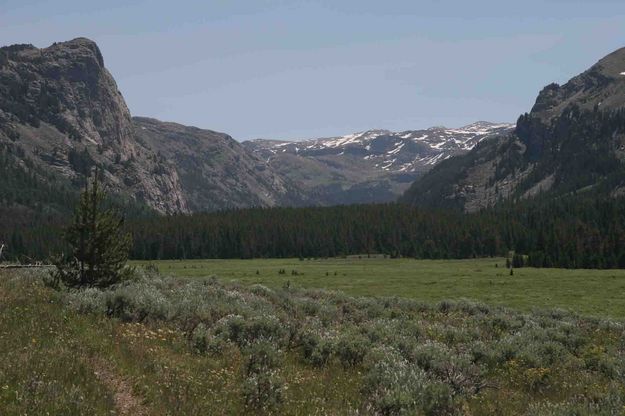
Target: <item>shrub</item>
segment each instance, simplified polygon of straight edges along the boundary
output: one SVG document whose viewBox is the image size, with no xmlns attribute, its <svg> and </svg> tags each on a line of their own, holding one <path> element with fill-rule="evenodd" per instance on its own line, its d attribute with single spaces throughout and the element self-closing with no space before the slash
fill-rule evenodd
<svg viewBox="0 0 625 416">
<path fill-rule="evenodd" d="M 401 358 L 396 353 L 388 352 L 385 359 L 377 360 L 367 373 L 364 382 L 363 393 L 367 399 L 369 406 L 376 414 L 385 415 L 411 415 L 415 414 L 434 415 L 451 415 L 456 413 L 456 404 L 452 392 L 449 387 L 439 381 L 431 380 L 422 369 L 409 363 Z"/>
<path fill-rule="evenodd" d="M 106 299 L 106 293 L 95 288 L 87 288 L 83 290 L 72 291 L 68 296 L 67 301 L 69 306 L 80 313 L 86 313 L 105 314 L 107 310 Z"/>
<path fill-rule="evenodd" d="M 246 363 L 246 373 L 249 377 L 254 374 L 261 374 L 272 370 L 278 368 L 281 362 L 282 358 L 279 351 L 276 349 L 275 345 L 265 341 L 260 341 L 245 348 L 244 352 L 248 357 Z"/>
<path fill-rule="evenodd" d="M 203 323 L 199 323 L 193 330 L 190 335 L 190 341 L 193 348 L 198 352 L 203 353 L 207 351 L 208 337 L 208 329 Z"/>
<path fill-rule="evenodd" d="M 341 337 L 336 344 L 336 353 L 340 361 L 344 367 L 349 367 L 357 365 L 361 363 L 371 345 L 369 340 L 362 335 L 354 334 L 348 334 Z"/>
<path fill-rule="evenodd" d="M 143 321 L 147 319 L 156 320 L 166 320 L 172 317 L 171 312 L 173 308 L 170 302 L 158 288 L 148 282 L 143 282 L 138 284 L 123 286 L 107 294 L 106 303 L 108 315 L 113 316 L 125 321 Z"/>
<path fill-rule="evenodd" d="M 269 410 L 277 408 L 284 400 L 285 384 L 281 377 L 274 371 L 259 373 L 254 373 L 247 377 L 243 383 L 242 390 L 245 406 L 258 410 Z"/>
<path fill-rule="evenodd" d="M 217 323 L 214 330 L 215 335 L 233 342 L 241 347 L 246 346 L 257 341 L 263 340 L 280 344 L 285 344 L 287 339 L 288 332 L 278 319 L 273 316 L 259 316 L 246 319 L 238 315 L 231 315 L 224 318 Z"/>
<path fill-rule="evenodd" d="M 335 351 L 334 339 L 327 336 L 323 337 L 316 331 L 312 329 L 308 329 L 299 333 L 299 341 L 302 347 L 304 358 L 307 362 L 317 367 L 322 367 L 326 365 Z"/>
</svg>

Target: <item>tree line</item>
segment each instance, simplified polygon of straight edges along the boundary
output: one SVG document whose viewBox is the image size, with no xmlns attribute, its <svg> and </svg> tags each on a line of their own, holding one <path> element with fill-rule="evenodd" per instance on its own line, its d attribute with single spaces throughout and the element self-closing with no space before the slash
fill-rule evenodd
<svg viewBox="0 0 625 416">
<path fill-rule="evenodd" d="M 508 255 L 510 251 L 523 255 L 523 265 L 539 267 L 592 268 L 625 267 L 625 199 L 595 198 L 588 195 L 555 199 L 540 198 L 530 201 L 505 204 L 473 214 L 450 211 L 421 209 L 401 204 L 387 204 L 305 208 L 262 208 L 154 218 L 130 222 L 134 242 L 131 257 L 139 259 L 333 257 L 356 254 L 386 254 L 392 257 L 410 257 L 424 259 L 466 258 Z"/>
</svg>

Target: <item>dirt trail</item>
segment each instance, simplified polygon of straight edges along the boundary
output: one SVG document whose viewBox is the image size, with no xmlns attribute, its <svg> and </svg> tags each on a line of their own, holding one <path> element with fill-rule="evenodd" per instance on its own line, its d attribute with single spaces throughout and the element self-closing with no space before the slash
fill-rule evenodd
<svg viewBox="0 0 625 416">
<path fill-rule="evenodd" d="M 142 400 L 133 394 L 132 387 L 127 381 L 114 371 L 108 363 L 100 359 L 91 359 L 90 364 L 97 378 L 113 393 L 113 397 L 118 414 L 122 416 L 145 416 L 149 415 L 148 408 L 142 404 Z"/>
</svg>

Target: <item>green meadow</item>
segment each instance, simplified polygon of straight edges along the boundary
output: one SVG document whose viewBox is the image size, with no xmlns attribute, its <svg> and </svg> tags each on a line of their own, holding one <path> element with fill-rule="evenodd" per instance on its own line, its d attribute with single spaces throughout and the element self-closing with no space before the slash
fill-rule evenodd
<svg viewBox="0 0 625 416">
<path fill-rule="evenodd" d="M 621 414 L 625 406 L 624 305 L 622 299 L 625 277 L 622 271 L 516 269 L 511 277 L 502 259 L 439 261 L 353 257 L 345 259 L 311 260 L 237 260 L 163 261 L 137 265 L 135 278 L 107 289 L 54 290 L 43 283 L 47 270 L 0 270 L 0 349 L 5 356 L 0 362 L 0 415 L 205 415 L 494 415 L 548 416 Z M 581 316 L 552 308 L 570 309 Z"/>
<path fill-rule="evenodd" d="M 393 259 L 380 257 L 353 256 L 346 258 L 314 259 L 194 260 L 152 261 L 162 274 L 186 277 L 200 277 L 215 276 L 224 281 L 236 281 L 246 284 L 262 284 L 274 288 L 288 285 L 304 288 L 319 288 L 342 291 L 350 295 L 367 296 L 401 296 L 429 302 L 437 302 L 444 299 L 467 299 L 529 311 L 536 308 L 561 308 L 588 315 L 618 318 L 625 318 L 625 270 L 590 270 L 519 268 L 511 276 L 503 258 L 495 258 L 464 260 L 433 260 Z M 143 265 L 147 262 L 134 262 L 135 265 Z"/>
</svg>

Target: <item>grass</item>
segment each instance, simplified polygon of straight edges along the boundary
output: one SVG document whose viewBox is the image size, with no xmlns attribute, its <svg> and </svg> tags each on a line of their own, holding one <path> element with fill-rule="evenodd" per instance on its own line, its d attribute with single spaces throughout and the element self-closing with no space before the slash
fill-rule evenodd
<svg viewBox="0 0 625 416">
<path fill-rule="evenodd" d="M 223 356 L 210 356 L 194 353 L 184 332 L 171 322 L 152 320 L 137 322 L 110 318 L 102 314 L 81 314 L 67 305 L 68 294 L 52 290 L 41 285 L 40 271 L 18 271 L 0 270 L 0 347 L 3 357 L 0 361 L 0 415 L 139 415 L 219 414 L 224 415 L 258 414 L 257 410 L 246 408 L 241 398 L 241 387 L 245 378 L 242 372 L 244 358 L 236 349 Z M 298 415 L 314 414 L 315 409 L 322 408 L 333 414 L 351 414 L 358 392 L 358 372 L 334 365 L 317 372 L 303 366 L 292 354 L 287 354 L 282 376 L 289 387 L 288 392 L 290 411 L 284 414 Z M 108 374 L 108 380 L 102 378 L 103 373 Z"/>
<path fill-rule="evenodd" d="M 625 326 L 623 321 L 583 316 L 546 308 L 551 304 L 620 318 L 618 302 L 601 305 L 600 296 L 613 299 L 623 280 L 619 271 L 590 271 L 519 269 L 510 277 L 501 259 L 461 261 L 428 261 L 354 258 L 325 260 L 227 260 L 156 262 L 161 273 L 139 266 L 140 279 L 105 290 L 56 291 L 44 286 L 38 270 L 0 270 L 0 415 L 44 414 L 137 415 L 222 414 L 458 415 L 520 415 L 619 414 L 625 411 Z M 475 302 L 442 300 L 452 298 L 487 299 L 492 303 L 515 304 L 515 310 Z M 297 288 L 324 286 L 367 297 L 351 296 L 341 292 Z M 224 279 L 200 278 L 212 274 L 222 275 Z M 547 310 L 521 313 L 536 307 Z"/>
<path fill-rule="evenodd" d="M 185 277 L 203 277 L 213 275 L 227 281 L 236 281 L 246 284 L 261 284 L 276 288 L 282 286 L 288 282 L 295 287 L 339 290 L 351 295 L 364 296 L 403 296 L 429 302 L 437 302 L 443 299 L 458 299 L 463 298 L 530 311 L 535 308 L 563 308 L 587 315 L 625 318 L 625 270 L 580 270 L 524 268 L 515 270 L 511 277 L 502 258 L 466 260 L 427 260 L 375 258 L 353 256 L 345 259 L 323 259 L 313 260 L 281 259 L 152 261 L 162 273 Z M 278 274 L 282 268 L 286 274 Z"/>
</svg>

